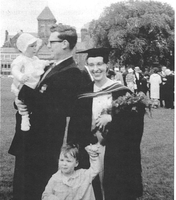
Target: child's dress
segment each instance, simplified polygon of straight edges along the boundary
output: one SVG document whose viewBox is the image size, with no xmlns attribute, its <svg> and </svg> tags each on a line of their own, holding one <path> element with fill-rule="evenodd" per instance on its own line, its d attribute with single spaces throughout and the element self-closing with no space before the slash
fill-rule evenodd
<svg viewBox="0 0 176 200">
<path fill-rule="evenodd" d="M 49 63 L 48 61 L 40 60 L 38 57 L 34 56 L 31 58 L 28 57 L 21 54 L 12 62 L 11 66 L 12 70 L 11 71 L 14 78 L 11 87 L 11 91 L 16 95 L 14 96 L 18 96 L 20 90 L 23 85 L 24 84 L 33 89 L 35 88 L 38 83 L 40 79 L 40 76 L 44 73 L 44 69 Z M 21 130 L 25 131 L 29 130 L 30 126 L 29 119 L 29 115 L 22 115 L 22 117 Z M 22 81 L 23 74 L 29 76 L 29 80 L 24 83 Z"/>
<path fill-rule="evenodd" d="M 150 98 L 152 99 L 153 103 L 152 107 L 157 108 L 159 106 L 159 102 L 158 100 L 160 97 L 160 85 L 162 82 L 161 78 L 159 74 L 154 73 L 150 76 L 149 80 L 150 86 Z"/>
<path fill-rule="evenodd" d="M 42 200 L 95 200 L 95 197 L 93 189 L 92 184 L 93 179 L 95 178 L 99 171 L 99 158 L 97 155 L 96 159 L 94 156 L 94 159 L 90 159 L 90 168 L 88 169 L 81 169 L 74 171 L 74 172 L 70 177 L 64 176 L 60 170 L 52 176 L 47 185 L 45 188 L 45 190 L 42 195 Z"/>
</svg>

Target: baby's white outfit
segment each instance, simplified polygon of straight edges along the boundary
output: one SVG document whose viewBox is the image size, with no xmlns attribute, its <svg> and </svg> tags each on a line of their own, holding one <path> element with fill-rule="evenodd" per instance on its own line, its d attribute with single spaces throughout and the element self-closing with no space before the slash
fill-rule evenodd
<svg viewBox="0 0 176 200">
<path fill-rule="evenodd" d="M 12 62 L 11 67 L 11 72 L 14 78 L 11 87 L 11 91 L 16 95 L 14 96 L 18 96 L 20 90 L 23 85 L 24 84 L 33 89 L 36 87 L 40 79 L 40 76 L 44 73 L 44 69 L 49 63 L 49 62 L 44 60 L 40 60 L 38 57 L 34 56 L 31 58 L 21 54 Z M 26 131 L 30 130 L 29 115 L 22 115 L 22 117 L 21 130 Z M 22 79 L 23 75 L 25 75 L 29 76 L 29 79 L 24 83 L 22 83 Z"/>
</svg>

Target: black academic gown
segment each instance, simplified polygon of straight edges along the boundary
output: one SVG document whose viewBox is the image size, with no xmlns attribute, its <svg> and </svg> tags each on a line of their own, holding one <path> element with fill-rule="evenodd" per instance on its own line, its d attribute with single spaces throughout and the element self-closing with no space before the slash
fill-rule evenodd
<svg viewBox="0 0 176 200">
<path fill-rule="evenodd" d="M 78 99 L 74 108 L 74 110 L 71 117 L 68 130 L 68 136 L 67 141 L 69 142 L 73 142 L 79 144 L 81 155 L 81 157 L 79 163 L 79 167 L 82 168 L 88 168 L 89 166 L 89 158 L 84 148 L 91 143 L 96 143 L 97 141 L 96 136 L 95 138 L 92 132 L 91 133 L 92 117 L 92 98 L 84 98 L 82 99 Z M 94 81 L 83 88 L 82 89 L 81 93 L 92 92 L 93 92 L 93 87 Z M 83 152 L 83 156 L 82 154 Z"/>
<path fill-rule="evenodd" d="M 21 117 L 17 112 L 16 117 L 16 132 L 9 150 L 9 153 L 16 156 L 13 191 L 14 196 L 14 200 L 37 200 L 41 199 L 41 195 L 51 175 L 57 171 L 58 167 L 58 158 L 63 140 L 66 122 L 66 117 L 71 115 L 73 105 L 77 96 L 81 81 L 81 71 L 77 68 L 73 58 L 69 58 L 53 68 L 35 90 L 33 90 L 24 85 L 19 94 L 19 97 L 25 98 L 28 103 L 30 115 L 30 120 L 31 126 L 30 131 L 20 131 Z"/>
<path fill-rule="evenodd" d="M 82 86 L 85 86 L 91 83 L 92 81 L 92 80 L 88 71 L 85 66 L 84 69 L 81 70 L 83 76 L 82 77 Z"/>
<path fill-rule="evenodd" d="M 106 146 L 104 166 L 105 166 L 104 177 L 104 184 L 105 194 L 106 200 L 130 200 L 130 196 L 134 199 L 142 195 L 142 188 L 141 165 L 140 144 L 143 132 L 143 123 L 145 108 L 143 107 L 139 107 L 140 112 L 138 113 L 128 112 L 116 114 L 112 114 L 112 122 L 108 126 L 109 131 L 106 138 Z M 97 142 L 91 130 L 92 114 L 92 98 L 82 98 L 77 101 L 77 105 L 73 114 L 71 118 L 68 135 L 68 140 L 73 141 L 79 144 L 82 152 L 84 151 L 84 147 L 92 143 Z M 115 99 L 119 96 L 123 96 L 126 92 L 130 92 L 128 88 L 124 89 L 125 90 L 117 91 L 112 93 L 113 99 Z M 81 155 L 81 167 L 88 167 L 88 157 L 85 153 Z M 93 91 L 93 83 L 84 88 L 84 93 Z"/>
<path fill-rule="evenodd" d="M 106 200 L 136 200 L 136 198 L 142 196 L 143 189 L 142 182 L 142 175 L 140 145 L 143 133 L 144 119 L 145 107 L 141 106 L 138 108 L 139 112 L 132 111 L 122 111 L 119 113 L 113 115 L 111 125 L 110 123 L 109 130 L 106 140 L 106 148 L 104 164 L 105 169 L 104 176 L 104 182 L 105 194 Z"/>
</svg>

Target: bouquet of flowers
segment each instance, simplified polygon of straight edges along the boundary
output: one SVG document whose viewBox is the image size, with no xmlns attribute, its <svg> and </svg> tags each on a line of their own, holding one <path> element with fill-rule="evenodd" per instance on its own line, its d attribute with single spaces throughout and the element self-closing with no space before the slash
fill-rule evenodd
<svg viewBox="0 0 176 200">
<path fill-rule="evenodd" d="M 131 94 L 127 92 L 126 95 L 122 96 L 119 96 L 117 99 L 113 100 L 112 104 L 112 108 L 110 109 L 113 109 L 115 113 L 116 114 L 121 111 L 124 110 L 129 110 L 137 112 L 139 112 L 138 107 L 140 107 L 141 106 L 149 109 L 149 111 L 151 111 L 151 107 L 152 103 L 143 92 L 139 92 L 138 94 L 133 93 Z"/>
<path fill-rule="evenodd" d="M 118 124 L 127 124 L 123 126 L 125 127 L 123 128 L 130 127 L 129 124 L 133 123 L 136 117 L 143 116 L 146 112 L 146 108 L 148 108 L 150 116 L 151 114 L 151 109 L 152 103 L 148 97 L 142 92 L 137 93 L 139 94 L 133 94 L 135 93 L 130 94 L 128 91 L 125 95 L 117 97 L 117 98 L 112 100 L 112 103 L 110 107 L 107 108 L 109 109 L 104 109 L 101 114 L 110 114 L 113 116 L 118 116 Z M 108 125 L 105 130 L 101 133 L 104 138 L 105 139 L 107 135 L 108 131 Z"/>
<path fill-rule="evenodd" d="M 117 114 L 121 111 L 132 111 L 139 112 L 138 107 L 142 106 L 144 108 L 148 108 L 150 112 L 151 110 L 152 103 L 151 100 L 142 92 L 137 93 L 139 94 L 132 93 L 131 95 L 128 91 L 125 95 L 121 96 L 120 95 L 117 99 L 113 100 L 112 101 L 111 107 L 110 107 L 107 109 L 106 110 L 104 109 L 101 114 L 106 114 L 104 113 L 113 114 Z"/>
</svg>

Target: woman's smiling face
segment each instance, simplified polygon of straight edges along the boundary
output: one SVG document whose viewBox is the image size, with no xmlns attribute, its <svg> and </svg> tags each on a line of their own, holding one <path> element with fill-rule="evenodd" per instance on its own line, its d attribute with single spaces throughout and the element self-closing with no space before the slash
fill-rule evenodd
<svg viewBox="0 0 176 200">
<path fill-rule="evenodd" d="M 99 82 L 104 81 L 106 79 L 107 71 L 107 66 L 103 61 L 103 57 L 99 56 L 97 57 L 89 57 L 87 60 L 87 64 L 91 74 L 92 74 L 93 78 L 96 83 L 96 81 Z"/>
</svg>

